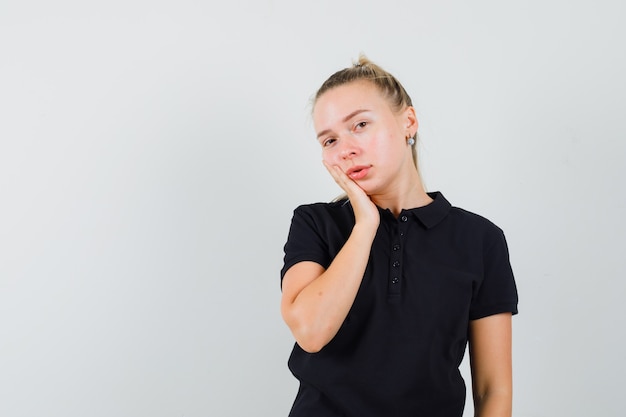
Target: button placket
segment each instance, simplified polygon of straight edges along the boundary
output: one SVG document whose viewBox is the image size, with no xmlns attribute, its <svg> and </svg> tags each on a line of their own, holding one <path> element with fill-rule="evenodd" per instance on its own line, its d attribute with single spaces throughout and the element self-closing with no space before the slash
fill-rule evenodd
<svg viewBox="0 0 626 417">
<path fill-rule="evenodd" d="M 390 271 L 389 275 L 390 279 L 389 284 L 389 295 L 399 295 L 401 288 L 402 264 L 402 239 L 404 235 L 408 219 L 407 215 L 403 215 L 398 218 L 396 225 L 396 239 L 392 245 L 392 249 L 390 263 Z"/>
</svg>

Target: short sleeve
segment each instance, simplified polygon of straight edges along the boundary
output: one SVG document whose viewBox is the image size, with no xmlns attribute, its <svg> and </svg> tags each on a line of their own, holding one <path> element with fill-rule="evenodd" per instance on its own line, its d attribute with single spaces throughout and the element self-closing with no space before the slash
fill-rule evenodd
<svg viewBox="0 0 626 417">
<path fill-rule="evenodd" d="M 280 273 L 281 277 L 281 284 L 285 274 L 289 268 L 298 263 L 304 261 L 310 261 L 315 262 L 321 265 L 325 268 L 329 266 L 331 261 L 329 253 L 328 245 L 321 233 L 322 227 L 319 222 L 310 206 L 299 206 L 294 212 L 286 244 L 284 246 L 284 263 Z"/>
<path fill-rule="evenodd" d="M 496 233 L 492 243 L 485 252 L 483 256 L 483 278 L 479 286 L 475 289 L 470 310 L 470 319 L 477 319 L 496 314 L 508 312 L 514 314 L 518 314 L 518 296 L 517 289 L 512 269 L 510 263 L 508 247 L 505 236 L 499 228 Z"/>
</svg>

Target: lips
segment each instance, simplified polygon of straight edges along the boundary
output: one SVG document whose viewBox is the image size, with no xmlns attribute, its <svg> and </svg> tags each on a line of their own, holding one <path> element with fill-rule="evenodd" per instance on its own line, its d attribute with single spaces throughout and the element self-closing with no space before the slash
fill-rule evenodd
<svg viewBox="0 0 626 417">
<path fill-rule="evenodd" d="M 358 180 L 363 178 L 368 174 L 369 170 L 372 167 L 368 166 L 355 166 L 350 168 L 346 171 L 346 175 L 350 178 L 354 180 Z"/>
</svg>

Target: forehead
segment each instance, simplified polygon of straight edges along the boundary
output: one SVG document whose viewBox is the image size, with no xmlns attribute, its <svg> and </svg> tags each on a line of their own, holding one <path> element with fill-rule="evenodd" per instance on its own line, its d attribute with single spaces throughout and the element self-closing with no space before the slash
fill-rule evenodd
<svg viewBox="0 0 626 417">
<path fill-rule="evenodd" d="M 313 120 L 317 124 L 323 121 L 330 121 L 335 118 L 340 118 L 356 110 L 362 109 L 366 109 L 374 111 L 386 110 L 390 110 L 389 103 L 376 86 L 370 82 L 361 80 L 335 87 L 323 93 L 316 101 L 313 110 Z"/>
</svg>

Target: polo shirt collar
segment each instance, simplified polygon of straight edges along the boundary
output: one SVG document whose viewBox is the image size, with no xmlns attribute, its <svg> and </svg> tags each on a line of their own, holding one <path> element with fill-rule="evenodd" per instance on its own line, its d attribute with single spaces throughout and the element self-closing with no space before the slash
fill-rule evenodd
<svg viewBox="0 0 626 417">
<path fill-rule="evenodd" d="M 446 217 L 450 211 L 451 205 L 441 192 L 429 192 L 428 194 L 433 200 L 431 203 L 425 206 L 407 210 L 407 212 L 413 215 L 428 229 L 434 227 Z"/>
</svg>

